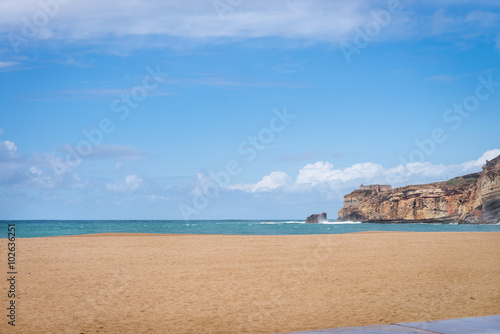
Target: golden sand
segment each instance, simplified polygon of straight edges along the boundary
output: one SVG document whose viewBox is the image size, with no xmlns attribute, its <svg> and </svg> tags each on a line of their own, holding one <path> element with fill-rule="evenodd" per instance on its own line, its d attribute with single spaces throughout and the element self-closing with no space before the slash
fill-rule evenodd
<svg viewBox="0 0 500 334">
<path fill-rule="evenodd" d="M 1 298 L 3 312 L 0 332 L 41 333 L 273 333 L 302 330 L 491 315 L 500 313 L 500 233 L 391 233 L 340 234 L 336 235 L 270 236 L 106 235 L 17 239 L 17 269 L 16 328 L 7 325 L 7 283 L 4 279 Z M 6 268 L 7 239 L 2 239 L 0 244 Z"/>
</svg>

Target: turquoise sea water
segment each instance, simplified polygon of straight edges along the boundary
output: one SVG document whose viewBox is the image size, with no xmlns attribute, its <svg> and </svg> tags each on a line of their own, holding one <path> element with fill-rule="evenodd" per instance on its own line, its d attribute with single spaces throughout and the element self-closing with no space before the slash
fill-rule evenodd
<svg viewBox="0 0 500 334">
<path fill-rule="evenodd" d="M 500 232 L 500 225 L 469 225 L 447 224 L 381 224 L 342 222 L 331 221 L 318 224 L 306 224 L 302 221 L 274 220 L 201 220 L 197 221 L 153 220 L 25 220 L 21 221 L 0 221 L 0 229 L 2 237 L 7 237 L 7 224 L 15 224 L 17 238 L 23 238 L 104 233 L 157 233 L 180 234 L 222 234 L 245 235 L 286 235 L 309 234 L 336 234 L 369 231 L 405 231 L 428 232 Z"/>
</svg>

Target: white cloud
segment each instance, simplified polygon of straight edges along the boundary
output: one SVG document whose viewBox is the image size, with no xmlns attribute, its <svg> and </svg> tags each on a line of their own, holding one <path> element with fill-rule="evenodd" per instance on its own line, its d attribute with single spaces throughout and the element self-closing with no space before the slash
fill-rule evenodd
<svg viewBox="0 0 500 334">
<path fill-rule="evenodd" d="M 308 164 L 300 170 L 296 182 L 300 184 L 309 183 L 313 185 L 327 181 L 333 179 L 335 172 L 333 169 L 333 164 L 326 162 L 320 161 L 313 164 Z"/>
<path fill-rule="evenodd" d="M 57 188 L 55 187 L 76 189 L 84 187 L 88 182 L 88 180 L 82 180 L 77 171 L 68 167 L 64 159 L 57 156 L 54 152 L 50 153 L 42 153 L 34 152 L 32 155 L 20 154 L 15 143 L 8 140 L 0 141 L 0 185 L 18 185 L 29 188 Z M 137 148 L 131 146 L 113 145 L 100 145 L 93 147 L 92 153 L 89 157 L 108 159 L 115 159 L 134 160 L 142 158 L 147 155 Z M 129 175 L 123 180 L 107 184 L 107 189 L 111 191 L 120 192 L 131 192 L 136 190 L 140 185 L 143 180 L 134 175 Z M 115 166 L 117 169 L 121 167 L 121 162 L 117 162 Z"/>
<path fill-rule="evenodd" d="M 53 188 L 57 186 L 72 188 L 77 188 L 81 186 L 82 182 L 76 172 L 60 174 L 58 170 L 54 168 L 54 164 L 58 161 L 56 156 L 52 154 L 46 154 L 34 153 L 30 156 L 21 154 L 17 151 L 17 147 L 15 143 L 8 140 L 0 141 L 0 185 L 11 185 L 22 186 L 30 188 Z"/>
<path fill-rule="evenodd" d="M 118 180 L 113 183 L 107 183 L 106 185 L 106 189 L 112 192 L 123 193 L 130 193 L 135 191 L 139 188 L 143 181 L 144 180 L 134 174 L 130 174 L 132 175 L 128 175 L 122 180 Z"/>
<path fill-rule="evenodd" d="M 11 159 L 15 157 L 16 155 L 17 150 L 17 146 L 13 142 L 6 140 L 4 141 L 0 141 L 0 160 Z"/>
<path fill-rule="evenodd" d="M 12 142 L 7 140 L 2 142 L 0 139 L 0 185 L 5 184 L 14 184 L 22 182 L 25 178 L 26 167 L 24 163 L 20 161 L 19 156 L 17 152 L 17 146 Z"/>
<path fill-rule="evenodd" d="M 243 1 L 233 6 L 230 1 L 225 2 L 228 9 L 221 16 L 214 7 L 214 1 L 200 0 L 142 0 L 118 1 L 89 0 L 85 1 L 71 1 L 63 5 L 50 17 L 49 22 L 39 29 L 36 39 L 58 39 L 94 41 L 101 41 L 108 37 L 145 36 L 155 36 L 153 41 L 136 43 L 136 47 L 144 47 L 146 42 L 153 46 L 161 46 L 157 36 L 174 37 L 200 40 L 228 38 L 232 39 L 270 37 L 302 39 L 317 41 L 339 42 L 352 39 L 355 29 L 364 26 L 373 19 L 370 12 L 387 8 L 387 1 L 354 0 L 350 1 L 332 0 L 283 0 L 269 1 L 261 0 Z M 415 30 L 422 35 L 432 33 L 436 34 L 460 31 L 465 33 L 474 32 L 474 27 L 494 29 L 498 28 L 498 16 L 494 2 L 483 4 L 492 10 L 480 10 L 469 11 L 456 8 L 456 4 L 446 2 L 436 3 L 430 1 L 422 5 L 402 0 L 404 11 L 393 16 L 390 26 L 384 28 L 384 32 L 397 37 L 404 33 L 412 38 Z M 0 1 L 0 34 L 16 33 L 20 35 L 24 17 L 29 20 L 42 9 L 36 0 Z M 465 1 L 460 5 L 475 4 L 475 1 Z M 428 12 L 435 12 L 430 18 Z"/>
<path fill-rule="evenodd" d="M 213 184 L 213 179 L 209 176 L 204 173 L 197 173 L 196 176 L 196 181 L 195 186 L 191 193 L 194 196 L 203 195 L 207 188 Z"/>
<path fill-rule="evenodd" d="M 41 169 L 34 166 L 31 166 L 28 171 L 27 175 L 27 179 L 25 181 L 25 185 L 35 188 L 54 188 L 58 183 L 57 178 L 52 175 L 45 174 Z"/>
<path fill-rule="evenodd" d="M 266 176 L 260 181 L 254 184 L 235 184 L 226 188 L 233 190 L 239 190 L 252 193 L 273 191 L 280 189 L 290 192 L 302 192 L 314 189 L 323 192 L 339 194 L 339 191 L 359 186 L 361 183 L 368 184 L 372 183 L 385 184 L 390 184 L 394 186 L 435 182 L 449 179 L 457 176 L 480 171 L 486 160 L 491 160 L 500 154 L 500 149 L 493 149 L 484 153 L 479 159 L 458 164 L 446 166 L 441 164 L 435 166 L 429 162 L 419 163 L 411 163 L 390 168 L 369 162 L 356 164 L 346 168 L 334 168 L 333 164 L 329 162 L 319 161 L 313 164 L 308 164 L 298 171 L 297 177 L 293 183 L 286 173 L 278 171 Z"/>
<path fill-rule="evenodd" d="M 37 167 L 31 166 L 33 167 L 30 167 L 29 171 L 34 175 L 38 176 L 42 175 L 43 172 L 39 169 Z"/>
<path fill-rule="evenodd" d="M 481 167 L 485 164 L 487 160 L 489 161 L 500 155 L 500 149 L 495 149 L 485 152 L 479 159 L 463 163 L 462 166 L 464 171 L 466 171 L 470 170 L 474 168 L 479 168 Z"/>
<path fill-rule="evenodd" d="M 338 36 L 346 33 L 363 21 L 369 10 L 364 1 L 354 1 L 350 3 L 336 2 L 325 16 L 325 0 L 305 1 L 282 1 L 270 2 L 259 0 L 243 2 L 241 5 L 233 6 L 221 17 L 213 5 L 213 1 L 199 0 L 192 0 L 188 2 L 181 0 L 162 1 L 158 0 L 134 0 L 125 2 L 92 0 L 83 2 L 70 2 L 64 5 L 44 28 L 44 38 L 67 38 L 88 39 L 110 35 L 164 35 L 188 38 L 227 37 L 253 37 L 276 36 L 301 38 L 312 37 L 326 39 L 330 36 Z M 0 32 L 9 32 L 19 30 L 22 17 L 30 18 L 41 9 L 36 1 L 22 1 L 22 3 L 1 3 L 0 8 Z"/>
<path fill-rule="evenodd" d="M 357 164 L 345 169 L 334 169 L 332 163 L 320 161 L 313 164 L 309 164 L 303 167 L 299 172 L 296 182 L 298 184 L 306 184 L 315 185 L 323 183 L 339 181 L 344 183 L 350 181 L 363 178 L 371 178 L 380 173 L 383 167 L 379 165 L 371 163 L 363 163 Z"/>
<path fill-rule="evenodd" d="M 277 189 L 289 183 L 291 179 L 286 173 L 279 171 L 273 172 L 269 175 L 265 176 L 258 182 L 254 184 L 240 184 L 228 186 L 227 189 L 234 190 L 240 190 L 253 193 L 258 192 L 264 192 Z"/>
</svg>

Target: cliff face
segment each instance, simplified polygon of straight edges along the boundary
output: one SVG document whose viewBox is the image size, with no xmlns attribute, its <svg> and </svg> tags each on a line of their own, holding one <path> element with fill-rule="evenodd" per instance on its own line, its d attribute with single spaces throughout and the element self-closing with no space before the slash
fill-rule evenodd
<svg viewBox="0 0 500 334">
<path fill-rule="evenodd" d="M 370 222 L 399 223 L 423 222 L 495 223 L 500 222 L 500 156 L 484 165 L 482 172 L 463 176 L 448 181 L 423 185 L 408 186 L 377 193 L 367 190 L 356 190 L 344 197 L 344 206 L 339 212 L 339 219 L 344 220 Z"/>
<path fill-rule="evenodd" d="M 485 221 L 496 222 L 500 221 L 500 156 L 484 165 L 478 185 L 480 196 L 482 200 L 483 210 L 480 220 Z"/>
</svg>

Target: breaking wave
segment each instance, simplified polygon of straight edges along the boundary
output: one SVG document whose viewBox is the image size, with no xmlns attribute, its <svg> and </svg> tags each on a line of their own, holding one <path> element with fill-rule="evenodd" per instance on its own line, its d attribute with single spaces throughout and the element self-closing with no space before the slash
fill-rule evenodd
<svg viewBox="0 0 500 334">
<path fill-rule="evenodd" d="M 262 222 L 259 224 L 302 224 L 306 222 L 304 221 L 283 221 L 279 222 Z"/>
<path fill-rule="evenodd" d="M 361 224 L 361 222 L 343 221 L 326 221 L 322 222 L 312 224 L 326 224 L 335 225 L 354 224 Z M 280 222 L 261 222 L 260 224 L 305 224 L 305 221 L 282 221 Z"/>
</svg>

